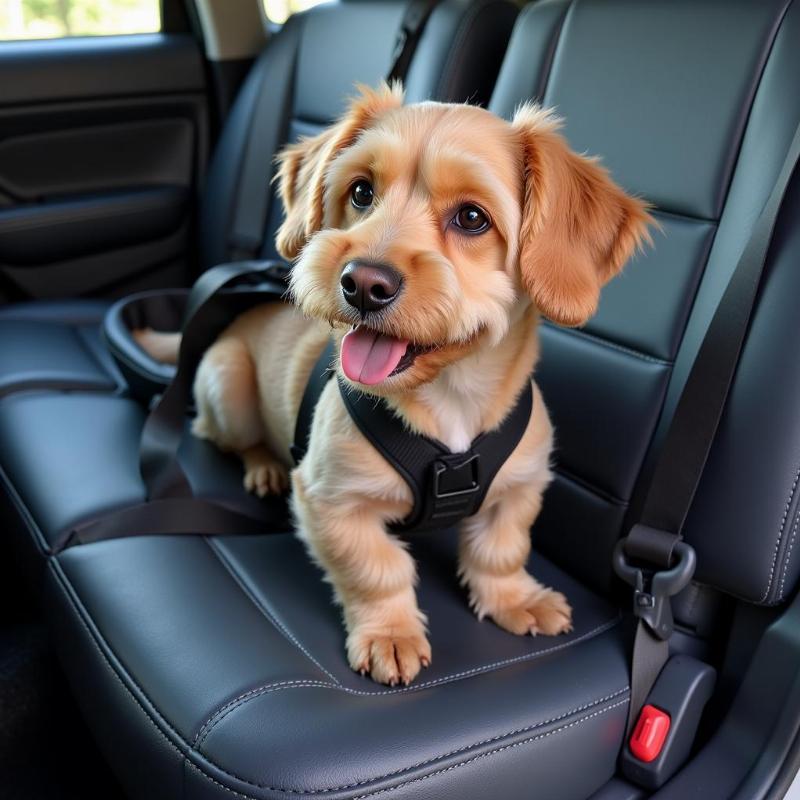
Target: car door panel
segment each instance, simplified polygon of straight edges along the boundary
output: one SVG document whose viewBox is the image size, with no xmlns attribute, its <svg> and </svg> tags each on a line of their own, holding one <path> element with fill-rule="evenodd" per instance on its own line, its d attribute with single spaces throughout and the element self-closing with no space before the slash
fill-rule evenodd
<svg viewBox="0 0 800 800">
<path fill-rule="evenodd" d="M 189 247 L 196 190 L 207 154 L 207 110 L 202 59 L 194 39 L 184 34 L 150 35 L 0 44 L 0 119 L 0 273 L 6 293 L 24 297 L 54 297 L 68 295 L 117 295 L 137 284 L 162 285 L 164 281 L 185 282 L 191 270 Z"/>
</svg>

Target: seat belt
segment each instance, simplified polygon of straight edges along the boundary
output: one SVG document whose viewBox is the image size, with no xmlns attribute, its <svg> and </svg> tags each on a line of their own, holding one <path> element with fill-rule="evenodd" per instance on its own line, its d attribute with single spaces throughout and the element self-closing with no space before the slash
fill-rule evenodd
<svg viewBox="0 0 800 800">
<path fill-rule="evenodd" d="M 682 540 L 681 532 L 698 486 L 723 413 L 755 304 L 771 241 L 784 196 L 800 156 L 800 130 L 798 126 L 774 186 L 762 210 L 715 312 L 688 376 L 662 447 L 639 521 L 617 545 L 613 557 L 613 566 L 619 576 L 634 587 L 633 613 L 638 619 L 631 665 L 631 695 L 628 720 L 629 733 L 658 675 L 668 658 L 668 640 L 674 629 L 670 598 L 682 590 L 692 578 L 696 561 L 694 550 Z"/>
<path fill-rule="evenodd" d="M 244 261 L 217 266 L 203 273 L 194 285 L 188 297 L 175 376 L 160 398 L 154 404 L 145 422 L 140 441 L 139 462 L 147 498 L 144 502 L 82 522 L 68 532 L 64 547 L 107 539 L 156 534 L 180 534 L 215 535 L 225 533 L 263 533 L 265 520 L 237 510 L 234 499 L 228 506 L 221 500 L 210 501 L 194 496 L 189 480 L 179 462 L 178 453 L 184 433 L 186 411 L 191 402 L 194 375 L 204 353 L 231 320 L 246 308 L 285 297 L 289 270 L 283 262 L 266 261 L 262 262 Z M 226 288 L 230 292 L 222 303 L 220 295 Z M 237 306 L 236 313 L 231 314 L 231 302 Z"/>
<path fill-rule="evenodd" d="M 430 17 L 439 0 L 410 0 L 405 10 L 396 38 L 392 56 L 393 62 L 386 79 L 388 83 L 396 80 L 404 82 L 414 54 Z"/>
<path fill-rule="evenodd" d="M 272 197 L 271 184 L 275 169 L 274 154 L 287 134 L 285 125 L 274 125 L 275 119 L 284 120 L 288 118 L 294 92 L 298 52 L 303 20 L 302 16 L 289 24 L 294 26 L 292 35 L 287 32 L 276 37 L 271 55 L 275 62 L 286 64 L 287 80 L 276 83 L 272 81 L 273 71 L 264 71 L 258 92 L 260 100 L 256 105 L 247 139 L 240 174 L 241 188 L 236 197 L 231 231 L 228 238 L 233 260 L 258 258 L 262 250 L 269 208 Z M 405 80 L 418 44 L 428 20 L 439 0 L 411 0 L 406 7 L 393 47 L 391 66 L 386 78 L 387 82 Z"/>
</svg>

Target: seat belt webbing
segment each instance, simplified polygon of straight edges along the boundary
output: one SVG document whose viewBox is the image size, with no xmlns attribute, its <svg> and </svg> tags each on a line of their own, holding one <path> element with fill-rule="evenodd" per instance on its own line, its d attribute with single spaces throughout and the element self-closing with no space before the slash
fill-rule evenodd
<svg viewBox="0 0 800 800">
<path fill-rule="evenodd" d="M 734 377 L 758 292 L 772 237 L 785 193 L 800 157 L 800 130 L 798 126 L 774 186 L 762 210 L 715 312 L 688 376 L 663 444 L 639 522 L 617 546 L 614 559 L 615 570 L 628 582 L 637 582 L 634 611 L 639 619 L 632 660 L 631 693 L 628 727 L 635 721 L 661 668 L 668 658 L 667 640 L 672 630 L 669 597 L 687 584 L 694 567 L 694 552 L 682 540 L 681 531 L 703 473 Z M 643 571 L 631 566 L 628 560 L 655 570 L 649 591 L 643 584 Z M 674 580 L 666 579 L 672 572 Z"/>
</svg>

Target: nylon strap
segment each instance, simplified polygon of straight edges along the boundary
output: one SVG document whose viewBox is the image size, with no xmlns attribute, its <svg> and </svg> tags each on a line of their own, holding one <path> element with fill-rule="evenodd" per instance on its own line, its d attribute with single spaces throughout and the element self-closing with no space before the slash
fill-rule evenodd
<svg viewBox="0 0 800 800">
<path fill-rule="evenodd" d="M 293 444 L 290 448 L 295 464 L 299 464 L 307 451 L 310 440 L 311 427 L 315 408 L 323 390 L 334 373 L 332 365 L 336 354 L 333 342 L 330 338 L 327 344 L 312 370 L 302 398 L 296 422 Z"/>
<path fill-rule="evenodd" d="M 219 265 L 207 271 L 196 282 L 188 298 L 176 372 L 175 376 L 147 417 L 140 441 L 140 470 L 149 500 L 177 497 L 190 497 L 192 493 L 191 485 L 179 462 L 178 451 L 183 436 L 186 411 L 191 402 L 192 386 L 196 369 L 204 353 L 232 318 L 230 306 L 214 301 L 221 290 L 244 278 L 257 278 L 259 283 L 247 287 L 247 291 L 236 298 L 240 311 L 243 304 L 249 306 L 282 297 L 287 287 L 279 275 L 286 267 L 280 262 L 248 262 Z"/>
<path fill-rule="evenodd" d="M 392 56 L 393 62 L 387 77 L 387 82 L 390 83 L 395 80 L 405 81 L 412 59 L 430 16 L 439 0 L 411 0 L 407 6 L 396 38 Z"/>
<path fill-rule="evenodd" d="M 354 390 L 339 379 L 341 397 L 351 417 L 361 432 L 408 484 L 413 496 L 413 508 L 406 518 L 391 528 L 397 532 L 419 531 L 446 527 L 478 511 L 497 473 L 519 443 L 529 423 L 533 405 L 532 384 L 527 381 L 514 407 L 498 428 L 477 436 L 466 453 L 453 453 L 439 441 L 410 431 L 384 400 Z"/>
<path fill-rule="evenodd" d="M 708 458 L 733 380 L 756 300 L 770 245 L 782 202 L 800 156 L 800 126 L 798 126 L 772 191 L 761 212 L 712 319 L 689 374 L 664 441 L 646 498 L 640 520 L 625 540 L 625 551 L 628 556 L 657 570 L 669 569 L 674 546 L 681 538 L 681 532 Z M 640 618 L 632 658 L 632 691 L 627 730 L 632 727 L 661 668 L 668 658 L 667 644 L 651 633 Z"/>
</svg>

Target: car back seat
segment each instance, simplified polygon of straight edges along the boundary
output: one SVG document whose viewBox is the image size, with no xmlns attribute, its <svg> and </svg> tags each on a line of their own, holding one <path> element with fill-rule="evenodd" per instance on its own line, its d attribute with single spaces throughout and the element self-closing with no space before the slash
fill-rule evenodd
<svg viewBox="0 0 800 800">
<path fill-rule="evenodd" d="M 616 180 L 652 202 L 663 229 L 652 248 L 606 288 L 597 317 L 582 331 L 542 328 L 543 358 L 536 374 L 558 429 L 557 476 L 535 528 L 531 571 L 570 596 L 576 630 L 557 639 L 514 637 L 472 616 L 456 580 L 453 532 L 417 537 L 412 543 L 420 568 L 420 606 L 430 617 L 433 664 L 408 688 L 383 688 L 351 672 L 345 661 L 342 629 L 327 586 L 291 533 L 244 537 L 140 537 L 67 548 L 47 559 L 46 602 L 63 662 L 88 720 L 131 797 L 210 798 L 475 798 L 588 798 L 615 774 L 628 705 L 628 643 L 617 606 L 609 600 L 611 547 L 635 515 L 635 505 L 697 347 L 800 121 L 800 8 L 789 1 L 545 0 L 527 7 L 518 20 L 490 107 L 503 115 L 529 97 L 557 106 L 566 118 L 565 132 L 575 148 L 601 154 Z M 796 543 L 800 506 L 797 455 L 800 450 L 800 364 L 787 347 L 799 334 L 794 300 L 800 290 L 800 176 L 794 175 L 776 231 L 765 279 L 724 418 L 684 533 L 698 551 L 697 581 L 676 611 L 686 635 L 700 631 L 696 616 L 701 593 L 734 596 L 749 604 L 778 605 L 795 592 L 800 565 Z M 4 468 L 31 526 L 81 455 L 87 464 L 83 483 L 127 457 L 124 442 L 105 443 L 95 406 L 78 408 L 84 397 L 39 394 L 0 401 L 0 447 Z M 42 441 L 48 456 L 37 457 L 30 437 L 54 414 L 62 419 Z"/>
<path fill-rule="evenodd" d="M 394 0 L 380 2 L 345 0 L 291 17 L 279 33 L 275 34 L 252 68 L 229 115 L 208 172 L 200 211 L 198 249 L 202 269 L 242 257 L 241 228 L 250 208 L 245 173 L 274 158 L 269 142 L 280 145 L 302 134 L 314 134 L 340 114 L 355 82 L 376 85 L 389 71 L 395 37 L 407 4 Z M 0 308 L 0 396 L 16 391 L 45 388 L 75 391 L 124 392 L 125 383 L 100 336 L 100 325 L 109 304 L 102 301 L 26 301 Z M 509 0 L 443 0 L 430 16 L 406 79 L 407 97 L 412 101 L 432 98 L 485 104 L 489 98 L 518 8 Z M 263 256 L 277 257 L 272 240 L 281 216 L 280 202 L 273 193 L 266 210 Z M 292 87 L 289 102 L 283 105 L 275 88 L 288 82 Z"/>
</svg>

